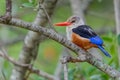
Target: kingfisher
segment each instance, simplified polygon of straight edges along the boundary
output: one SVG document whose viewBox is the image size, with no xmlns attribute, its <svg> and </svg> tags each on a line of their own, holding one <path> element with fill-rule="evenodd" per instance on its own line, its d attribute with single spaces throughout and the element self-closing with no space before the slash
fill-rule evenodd
<svg viewBox="0 0 120 80">
<path fill-rule="evenodd" d="M 69 18 L 68 17 L 67 21 L 63 22 L 55 23 L 55 26 L 66 26 L 67 39 L 71 41 L 75 44 L 80 47 L 86 51 L 89 49 L 94 48 L 99 48 L 107 57 L 111 57 L 111 55 L 107 52 L 103 46 L 104 46 L 103 41 L 100 37 L 100 36 L 96 34 L 96 33 L 90 26 L 86 25 L 82 19 L 78 16 L 73 16 Z"/>
</svg>

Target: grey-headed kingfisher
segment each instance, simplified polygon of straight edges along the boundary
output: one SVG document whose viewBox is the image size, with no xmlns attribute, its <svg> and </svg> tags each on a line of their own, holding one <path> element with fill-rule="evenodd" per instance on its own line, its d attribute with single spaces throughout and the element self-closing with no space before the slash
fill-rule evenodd
<svg viewBox="0 0 120 80">
<path fill-rule="evenodd" d="M 99 37 L 101 36 L 98 36 L 95 32 L 90 26 L 86 25 L 85 24 L 81 18 L 77 16 L 73 16 L 71 17 L 67 20 L 68 21 L 57 23 L 56 22 L 55 26 L 66 26 L 67 39 L 71 41 L 75 44 L 80 47 L 86 51 L 89 49 L 94 47 L 95 48 L 99 48 L 106 56 L 111 57 L 111 55 L 104 49 L 103 44 L 103 40 Z"/>
</svg>

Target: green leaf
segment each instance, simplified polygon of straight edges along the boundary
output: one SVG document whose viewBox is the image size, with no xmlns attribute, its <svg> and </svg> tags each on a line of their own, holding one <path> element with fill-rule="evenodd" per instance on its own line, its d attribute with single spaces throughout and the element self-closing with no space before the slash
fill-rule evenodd
<svg viewBox="0 0 120 80">
<path fill-rule="evenodd" d="M 118 36 L 118 45 L 120 45 L 120 33 Z"/>
<path fill-rule="evenodd" d="M 23 3 L 22 6 L 25 7 L 31 8 L 35 6 L 31 3 Z"/>
<path fill-rule="evenodd" d="M 116 47 L 113 43 L 113 45 L 109 46 L 110 50 L 110 53 L 115 53 L 116 49 Z"/>
<path fill-rule="evenodd" d="M 112 42 L 112 38 L 110 37 L 105 36 L 101 38 L 104 40 L 110 42 Z"/>
</svg>

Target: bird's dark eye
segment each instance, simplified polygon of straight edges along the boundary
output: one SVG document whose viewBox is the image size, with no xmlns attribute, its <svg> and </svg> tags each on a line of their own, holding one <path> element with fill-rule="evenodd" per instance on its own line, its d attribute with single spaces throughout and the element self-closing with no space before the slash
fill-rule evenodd
<svg viewBox="0 0 120 80">
<path fill-rule="evenodd" d="M 71 23 L 75 23 L 75 20 L 72 20 Z"/>
</svg>

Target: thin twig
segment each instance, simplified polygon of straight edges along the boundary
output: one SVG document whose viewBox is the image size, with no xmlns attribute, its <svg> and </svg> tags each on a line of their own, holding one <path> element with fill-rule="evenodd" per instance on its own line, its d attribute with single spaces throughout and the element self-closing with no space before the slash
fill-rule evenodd
<svg viewBox="0 0 120 80">
<path fill-rule="evenodd" d="M 0 56 L 2 57 L 13 64 L 17 66 L 23 67 L 28 69 L 31 73 L 34 73 L 47 79 L 54 80 L 55 78 L 55 77 L 43 71 L 36 69 L 33 68 L 32 65 L 28 64 L 21 64 L 20 62 L 16 61 L 12 58 L 8 56 L 5 50 L 1 50 L 3 51 L 0 51 Z"/>
<path fill-rule="evenodd" d="M 0 50 L 0 56 L 1 56 L 5 59 L 11 62 L 12 63 L 17 66 L 27 67 L 31 64 L 22 64 L 19 62 L 17 62 L 12 58 L 8 56 L 6 51 L 5 51 L 3 48 L 1 52 Z"/>
<path fill-rule="evenodd" d="M 12 16 L 11 14 L 12 8 L 12 1 L 10 0 L 6 0 L 6 12 L 4 16 L 1 16 L 1 18 L 3 18 L 6 23 L 7 21 L 7 23 L 11 20 Z"/>
<path fill-rule="evenodd" d="M 52 23 L 52 19 L 51 21 L 50 17 L 47 12 L 43 4 L 42 5 L 40 1 L 39 3 L 39 7 L 43 9 L 44 13 L 45 13 L 48 20 L 48 21 L 50 28 L 54 30 L 55 31 L 56 31 Z"/>
<path fill-rule="evenodd" d="M 64 70 L 64 80 L 68 80 L 68 66 L 66 62 L 67 58 L 65 56 L 62 58 L 62 62 Z"/>
<path fill-rule="evenodd" d="M 62 65 L 60 60 L 63 55 L 63 53 L 61 53 L 61 54 L 58 60 L 59 60 L 57 63 L 57 64 L 54 74 L 56 76 L 56 80 L 61 80 L 60 77 L 60 76 L 62 72 Z"/>
</svg>

